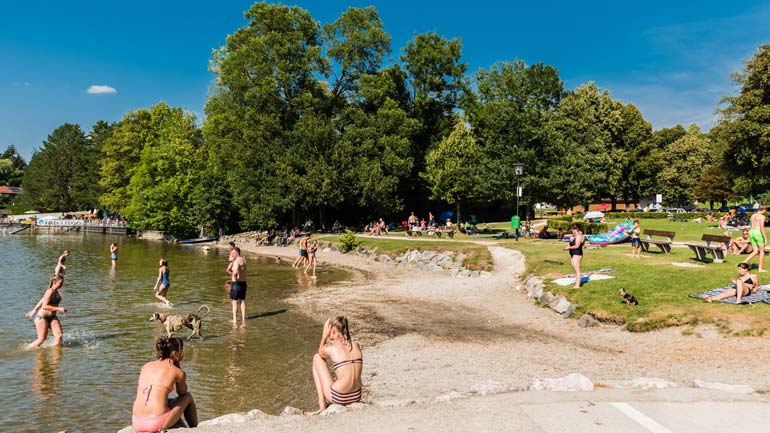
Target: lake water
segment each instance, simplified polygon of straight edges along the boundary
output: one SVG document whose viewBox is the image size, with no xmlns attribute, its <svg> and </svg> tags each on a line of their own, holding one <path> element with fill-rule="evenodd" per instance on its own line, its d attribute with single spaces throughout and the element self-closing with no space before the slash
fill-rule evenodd
<svg viewBox="0 0 770 433">
<path fill-rule="evenodd" d="M 160 324 L 146 321 L 155 310 L 179 314 L 196 311 L 202 303 L 212 307 L 202 327 L 205 341 L 186 341 L 183 367 L 202 419 L 255 408 L 275 414 L 287 405 L 315 410 L 316 400 L 310 365 L 320 337 L 322 322 L 304 316 L 281 299 L 311 284 L 328 285 L 351 278 L 347 271 L 329 267 L 320 268 L 316 283 L 285 261 L 279 264 L 272 258 L 246 256 L 249 261 L 248 318 L 244 329 L 231 327 L 231 304 L 222 284 L 226 281 L 227 250 L 209 249 L 98 235 L 29 234 L 0 237 L 0 402 L 4 413 L 0 419 L 0 432 L 96 432 L 115 431 L 129 425 L 139 369 L 154 356 L 154 338 L 162 334 Z M 72 251 L 67 261 L 67 279 L 61 293 L 68 312 L 60 315 L 64 333 L 64 346 L 26 350 L 25 345 L 36 338 L 33 322 L 23 316 L 41 298 L 62 249 Z M 175 307 L 169 310 L 157 303 L 152 291 L 158 272 L 158 260 L 163 257 L 169 260 L 171 286 L 168 297 Z M 119 259 L 116 271 L 110 270 L 109 243 L 118 242 Z M 186 338 L 188 329 L 177 334 Z"/>
</svg>

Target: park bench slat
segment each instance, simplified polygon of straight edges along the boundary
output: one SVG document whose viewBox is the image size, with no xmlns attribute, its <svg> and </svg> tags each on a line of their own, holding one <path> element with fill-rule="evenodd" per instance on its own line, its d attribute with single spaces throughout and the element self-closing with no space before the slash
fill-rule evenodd
<svg viewBox="0 0 770 433">
<path fill-rule="evenodd" d="M 706 242 L 705 244 L 693 243 L 685 243 L 694 253 L 697 259 L 703 261 L 708 260 L 708 255 L 712 255 L 714 263 L 722 263 L 725 259 L 725 252 L 724 245 L 729 245 L 731 238 L 730 236 L 703 234 L 701 240 Z"/>
<path fill-rule="evenodd" d="M 659 230 L 645 229 L 643 232 L 647 239 L 641 239 L 642 250 L 649 253 L 649 245 L 656 245 L 663 253 L 671 253 L 671 245 L 676 234 L 676 232 Z M 653 236 L 664 237 L 667 239 L 665 240 L 653 239 Z"/>
</svg>

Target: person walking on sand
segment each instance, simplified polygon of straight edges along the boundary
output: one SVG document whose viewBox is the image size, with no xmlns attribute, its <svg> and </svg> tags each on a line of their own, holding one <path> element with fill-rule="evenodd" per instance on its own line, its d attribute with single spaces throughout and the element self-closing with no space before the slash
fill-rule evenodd
<svg viewBox="0 0 770 433">
<path fill-rule="evenodd" d="M 245 326 L 246 314 L 246 308 L 245 299 L 247 290 L 246 271 L 246 261 L 241 255 L 240 248 L 234 246 L 232 253 L 234 258 L 229 267 L 229 271 L 231 275 L 231 281 L 229 295 L 232 305 L 232 323 L 235 327 L 237 323 L 237 311 L 239 303 L 241 308 L 242 326 Z"/>
<path fill-rule="evenodd" d="M 54 346 L 61 346 L 63 333 L 60 321 L 56 315 L 57 311 L 63 313 L 67 312 L 67 308 L 60 305 L 62 298 L 59 290 L 63 285 L 65 279 L 61 276 L 52 276 L 49 282 L 49 285 L 43 296 L 31 311 L 25 314 L 26 318 L 34 317 L 34 321 L 37 334 L 37 339 L 28 346 L 30 348 L 37 348 L 46 341 L 49 328 L 54 336 Z"/>
<path fill-rule="evenodd" d="M 577 226 L 573 225 L 571 229 L 573 236 L 569 244 L 565 249 L 569 251 L 571 261 L 575 275 L 575 286 L 572 288 L 578 289 L 581 285 L 581 266 L 583 254 L 583 248 L 585 239 L 581 230 Z"/>
<path fill-rule="evenodd" d="M 308 242 L 310 237 L 310 233 L 305 233 L 303 237 L 300 241 L 298 253 L 298 257 L 293 264 L 292 267 L 296 268 L 300 267 L 307 262 L 308 258 Z"/>
<path fill-rule="evenodd" d="M 136 390 L 136 395 L 132 411 L 132 427 L 137 432 L 155 432 L 172 428 L 178 424 L 183 417 L 189 427 L 197 427 L 198 419 L 196 404 L 188 389 L 186 381 L 186 374 L 181 368 L 181 363 L 184 357 L 183 352 L 183 341 L 178 337 L 161 337 L 156 340 L 156 351 L 157 359 L 146 363 L 141 369 Z M 176 389 L 177 397 L 172 399 L 168 396 Z"/>
<path fill-rule="evenodd" d="M 318 240 L 313 240 L 309 248 L 308 253 L 308 262 L 303 273 L 307 274 L 309 268 L 312 264 L 313 271 L 312 274 L 312 278 L 316 278 L 317 255 L 318 245 Z"/>
<path fill-rule="evenodd" d="M 764 269 L 765 247 L 767 237 L 765 227 L 767 205 L 761 205 L 756 213 L 751 216 L 750 221 L 751 226 L 750 227 L 749 234 L 750 242 L 753 248 L 751 253 L 749 255 L 743 262 L 748 264 L 757 254 L 759 255 L 758 266 L 758 272 L 766 272 Z"/>
<path fill-rule="evenodd" d="M 348 321 L 344 316 L 339 316 L 334 319 L 329 318 L 325 321 L 321 341 L 317 353 L 313 356 L 312 367 L 313 377 L 318 398 L 319 411 L 325 410 L 328 404 L 346 405 L 359 402 L 362 396 L 362 382 L 361 377 L 363 362 L 361 349 L 358 343 L 352 341 L 349 330 Z M 326 362 L 327 358 L 331 360 L 335 378 L 331 375 Z"/>
<path fill-rule="evenodd" d="M 169 273 L 168 263 L 166 259 L 161 258 L 159 264 L 159 272 L 157 280 L 153 290 L 155 293 L 155 297 L 164 302 L 169 307 L 173 306 L 167 298 L 166 296 L 170 286 Z"/>
<path fill-rule="evenodd" d="M 116 243 L 111 243 L 110 247 L 111 257 L 112 269 L 116 269 L 116 267 L 118 256 L 118 249 Z"/>
</svg>

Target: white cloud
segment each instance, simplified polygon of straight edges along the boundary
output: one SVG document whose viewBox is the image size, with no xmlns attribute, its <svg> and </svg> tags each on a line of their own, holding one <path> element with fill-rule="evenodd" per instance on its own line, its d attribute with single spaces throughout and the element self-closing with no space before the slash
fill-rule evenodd
<svg viewBox="0 0 770 433">
<path fill-rule="evenodd" d="M 85 91 L 89 94 L 114 94 L 118 91 L 113 87 L 106 85 L 92 85 Z"/>
</svg>

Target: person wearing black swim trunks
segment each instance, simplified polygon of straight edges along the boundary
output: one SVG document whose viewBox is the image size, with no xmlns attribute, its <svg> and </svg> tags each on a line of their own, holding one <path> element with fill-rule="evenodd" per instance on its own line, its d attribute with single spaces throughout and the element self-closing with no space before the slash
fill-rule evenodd
<svg viewBox="0 0 770 433">
<path fill-rule="evenodd" d="M 580 288 L 581 282 L 581 266 L 583 254 L 583 247 L 585 240 L 583 233 L 577 226 L 573 225 L 571 229 L 573 237 L 569 244 L 565 249 L 569 251 L 571 261 L 575 275 L 575 289 Z"/>
<path fill-rule="evenodd" d="M 232 302 L 233 325 L 237 325 L 237 312 L 239 303 L 241 307 L 242 326 L 245 326 L 246 314 L 246 307 L 245 300 L 247 288 L 246 275 L 246 261 L 241 255 L 240 248 L 234 247 L 231 251 L 231 256 L 233 259 L 228 267 L 228 271 L 231 275 L 231 283 L 229 292 L 229 296 Z"/>
<path fill-rule="evenodd" d="M 54 346 L 61 346 L 63 333 L 60 321 L 56 314 L 58 312 L 66 312 L 68 308 L 59 305 L 62 299 L 59 290 L 63 286 L 64 278 L 60 276 L 53 276 L 50 280 L 49 285 L 42 298 L 30 312 L 26 313 L 26 317 L 34 317 L 34 320 L 38 338 L 27 347 L 32 348 L 37 348 L 46 341 L 48 334 L 50 328 L 54 336 Z"/>
</svg>

